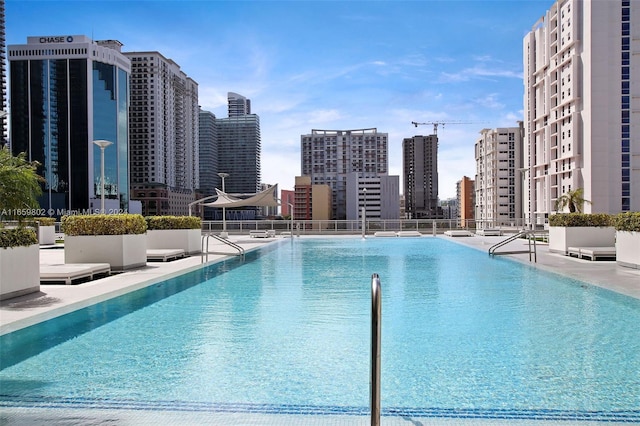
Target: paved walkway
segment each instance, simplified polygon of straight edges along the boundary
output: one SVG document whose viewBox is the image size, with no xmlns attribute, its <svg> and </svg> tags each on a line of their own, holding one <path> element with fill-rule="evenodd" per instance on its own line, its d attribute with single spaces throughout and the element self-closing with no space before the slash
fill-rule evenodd
<svg viewBox="0 0 640 426">
<path fill-rule="evenodd" d="M 39 292 L 6 300 L 0 302 L 0 335 L 18 330 L 29 326 L 144 287 L 202 267 L 204 260 L 209 265 L 238 254 L 237 250 L 211 238 L 209 244 L 208 256 L 204 259 L 199 254 L 168 262 L 148 262 L 146 267 L 140 268 L 79 284 L 69 285 L 61 285 L 42 284 Z M 40 248 L 40 264 L 64 264 L 64 250 L 62 245 Z M 230 236 L 229 240 L 241 246 L 247 252 L 283 238 L 251 238 L 247 236 Z"/>
</svg>

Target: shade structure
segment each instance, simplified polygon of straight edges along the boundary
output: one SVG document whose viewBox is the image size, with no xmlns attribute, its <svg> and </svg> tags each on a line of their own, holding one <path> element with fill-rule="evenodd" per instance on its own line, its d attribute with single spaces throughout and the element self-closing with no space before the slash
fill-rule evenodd
<svg viewBox="0 0 640 426">
<path fill-rule="evenodd" d="M 216 188 L 216 190 L 218 197 L 214 202 L 208 203 L 204 203 L 202 206 L 218 208 L 222 208 L 252 206 L 258 206 L 275 207 L 279 205 L 277 194 L 277 185 L 275 185 L 261 192 L 251 195 L 247 198 L 241 198 L 226 193 Z"/>
</svg>

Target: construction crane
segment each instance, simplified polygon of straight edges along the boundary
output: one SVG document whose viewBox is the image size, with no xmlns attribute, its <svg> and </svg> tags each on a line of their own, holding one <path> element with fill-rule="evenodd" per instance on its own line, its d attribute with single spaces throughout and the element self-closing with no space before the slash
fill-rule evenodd
<svg viewBox="0 0 640 426">
<path fill-rule="evenodd" d="M 455 121 L 444 121 L 422 122 L 415 122 L 415 121 L 411 123 L 416 127 L 420 125 L 433 125 L 433 134 L 437 136 L 437 131 L 439 124 L 443 127 L 447 124 L 474 124 L 473 122 Z"/>
</svg>

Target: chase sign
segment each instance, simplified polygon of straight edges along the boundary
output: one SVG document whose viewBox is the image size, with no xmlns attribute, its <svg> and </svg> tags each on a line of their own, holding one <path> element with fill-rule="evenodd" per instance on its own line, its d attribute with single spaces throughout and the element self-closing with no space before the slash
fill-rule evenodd
<svg viewBox="0 0 640 426">
<path fill-rule="evenodd" d="M 72 43 L 74 40 L 73 36 L 52 36 L 50 37 L 39 37 L 39 42 L 42 43 Z"/>
</svg>

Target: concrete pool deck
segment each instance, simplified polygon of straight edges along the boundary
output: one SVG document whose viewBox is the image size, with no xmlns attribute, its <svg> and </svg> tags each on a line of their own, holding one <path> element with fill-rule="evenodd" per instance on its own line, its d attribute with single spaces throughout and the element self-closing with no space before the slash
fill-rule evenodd
<svg viewBox="0 0 640 426">
<path fill-rule="evenodd" d="M 190 271 L 202 267 L 201 254 L 167 262 L 150 262 L 144 267 L 75 285 L 61 285 L 42 284 L 39 292 L 6 300 L 0 302 L 0 335 L 11 332 L 138 289 Z M 521 253 L 501 255 L 546 271 L 556 273 L 635 298 L 640 299 L 640 270 L 617 265 L 615 261 L 591 261 L 549 252 L 547 243 L 536 243 L 537 262 L 529 262 L 529 253 Z M 440 235 L 436 238 L 442 238 L 486 252 L 493 245 L 509 237 L 509 235 L 493 236 L 451 237 Z M 207 264 L 212 264 L 235 255 L 237 251 L 233 248 L 211 239 Z M 287 238 L 251 238 L 247 236 L 230 236 L 230 240 L 249 251 Z M 64 263 L 64 251 L 60 246 L 55 247 L 41 247 L 40 252 L 40 264 L 57 264 Z M 506 245 L 502 250 L 510 252 L 527 250 L 528 243 L 524 240 L 516 240 Z M 425 234 L 422 238 L 435 238 Z M 359 238 L 359 236 L 348 236 L 345 238 Z M 366 238 L 377 238 L 369 234 Z M 303 238 L 317 238 L 308 236 Z"/>
</svg>

